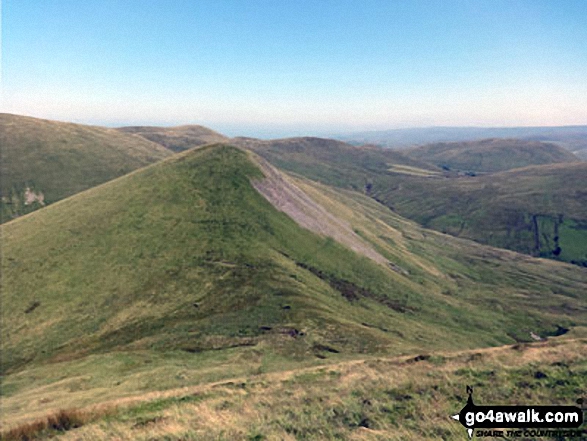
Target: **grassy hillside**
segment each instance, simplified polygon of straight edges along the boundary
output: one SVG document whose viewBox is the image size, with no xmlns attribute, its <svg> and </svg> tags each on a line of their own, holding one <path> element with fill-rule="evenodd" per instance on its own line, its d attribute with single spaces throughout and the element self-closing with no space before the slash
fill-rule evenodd
<svg viewBox="0 0 587 441">
<path fill-rule="evenodd" d="M 465 428 L 448 417 L 459 412 L 467 400 L 465 385 L 473 386 L 475 403 L 479 405 L 551 404 L 574 405 L 587 388 L 587 338 L 564 338 L 547 342 L 468 351 L 421 354 L 417 357 L 371 358 L 291 371 L 257 375 L 140 397 L 133 400 L 112 402 L 100 409 L 59 413 L 62 420 L 75 422 L 80 428 L 56 430 L 51 428 L 51 417 L 15 429 L 7 440 L 17 439 L 16 434 L 34 434 L 41 439 L 57 436 L 58 440 L 86 440 L 105 439 L 130 440 L 319 440 L 436 440 L 459 441 L 467 439 Z"/>
<path fill-rule="evenodd" d="M 454 171 L 443 171 L 416 159 L 411 159 L 398 152 L 389 152 L 382 148 L 361 148 L 334 141 L 320 141 L 330 147 L 324 148 L 314 142 L 294 140 L 276 141 L 249 145 L 255 152 L 284 169 L 324 183 L 363 192 L 400 214 L 416 221 L 429 228 L 499 247 L 587 266 L 587 195 L 584 184 L 587 173 L 587 163 L 581 162 L 536 166 L 479 176 L 464 176 Z"/>
<path fill-rule="evenodd" d="M 563 148 L 552 143 L 514 139 L 487 139 L 478 141 L 447 143 L 434 143 L 403 152 L 409 157 L 420 160 L 429 162 L 446 169 L 454 169 L 467 172 L 495 172 L 535 165 L 578 162 L 579 160 L 574 154 Z"/>
<path fill-rule="evenodd" d="M 584 184 L 587 173 L 587 163 L 576 163 L 529 167 L 485 176 L 446 179 L 441 181 L 410 178 L 392 183 L 385 177 L 376 180 L 372 195 L 384 203 L 392 206 L 400 213 L 417 221 L 427 227 L 495 246 L 511 249 L 532 255 L 556 259 L 587 266 L 587 195 Z"/>
<path fill-rule="evenodd" d="M 370 181 L 372 176 L 386 173 L 393 167 L 402 167 L 403 174 L 412 174 L 409 170 L 414 170 L 418 173 L 433 174 L 442 172 L 440 168 L 429 163 L 408 157 L 402 153 L 392 150 L 369 146 L 357 147 L 338 141 L 328 139 L 307 137 L 265 141 L 244 138 L 234 140 L 237 144 L 252 150 L 279 167 L 328 184 L 363 191 Z"/>
<path fill-rule="evenodd" d="M 118 130 L 124 133 L 134 134 L 159 144 L 175 152 L 180 152 L 198 146 L 211 143 L 225 142 L 229 139 L 223 135 L 205 127 L 196 125 L 185 125 L 187 126 L 169 127 L 135 126 L 118 128 Z"/>
<path fill-rule="evenodd" d="M 280 177 L 297 194 L 303 193 L 337 220 L 336 225 L 349 226 L 354 238 L 384 258 L 383 262 L 353 251 L 326 232 L 323 236 L 301 227 L 290 217 L 276 208 L 254 188 L 265 181 L 262 165 L 252 155 L 231 146 L 213 146 L 190 151 L 75 196 L 2 226 L 2 409 L 3 427 L 9 428 L 62 408 L 81 407 L 107 400 L 239 376 L 353 359 L 375 354 L 398 355 L 422 351 L 472 348 L 532 340 L 531 333 L 546 336 L 587 324 L 585 300 L 587 276 L 580 268 L 485 247 L 420 228 L 362 194 L 337 190 L 304 180 Z"/>
<path fill-rule="evenodd" d="M 0 146 L 2 158 L 0 165 L 0 217 L 3 222 L 32 211 L 162 159 L 171 155 L 167 149 L 137 136 L 121 133 L 112 129 L 51 121 L 8 114 L 0 114 Z"/>
</svg>

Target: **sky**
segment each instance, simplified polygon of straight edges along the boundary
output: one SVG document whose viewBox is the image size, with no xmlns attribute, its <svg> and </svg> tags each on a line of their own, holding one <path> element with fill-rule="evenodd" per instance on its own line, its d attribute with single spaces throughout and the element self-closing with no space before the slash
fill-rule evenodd
<svg viewBox="0 0 587 441">
<path fill-rule="evenodd" d="M 531 126 L 587 124 L 587 0 L 444 0 L 84 0 L 2 0 L 0 111 L 52 119 L 113 126 L 145 124 L 163 125 L 202 124 L 230 135 L 260 136 L 317 134 L 414 127 L 445 126 Z"/>
</svg>

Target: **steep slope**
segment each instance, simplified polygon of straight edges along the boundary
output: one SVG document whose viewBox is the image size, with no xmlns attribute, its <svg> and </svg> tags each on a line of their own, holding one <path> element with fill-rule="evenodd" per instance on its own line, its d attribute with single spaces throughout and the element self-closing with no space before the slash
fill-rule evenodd
<svg viewBox="0 0 587 441">
<path fill-rule="evenodd" d="M 584 186 L 587 175 L 587 162 L 529 167 L 483 176 L 427 181 L 410 177 L 393 183 L 389 178 L 375 179 L 372 195 L 402 214 L 417 221 L 427 227 L 495 246 L 511 249 L 537 256 L 552 258 L 587 266 L 587 193 Z"/>
<path fill-rule="evenodd" d="M 433 349 L 461 349 L 532 340 L 531 333 L 547 336 L 587 323 L 584 294 L 587 290 L 587 276 L 580 268 L 493 249 L 425 230 L 401 218 L 365 195 L 337 190 L 304 180 L 285 176 L 274 178 L 252 154 L 221 144 L 186 152 L 3 225 L 2 334 L 3 414 L 11 423 L 33 419 L 52 409 L 85 405 L 151 390 L 159 390 L 236 376 L 358 357 L 367 354 L 404 354 Z M 284 193 L 304 196 L 294 198 L 302 211 L 318 209 L 330 214 L 320 235 L 302 226 L 255 189 L 288 180 Z M 350 225 L 352 240 L 374 254 L 356 252 L 337 238 Z"/>
<path fill-rule="evenodd" d="M 432 163 L 446 169 L 456 169 L 460 171 L 477 172 L 495 172 L 535 165 L 580 162 L 574 154 L 555 144 L 536 141 L 529 141 L 514 139 L 494 139 L 476 141 L 432 144 L 404 151 L 406 155 L 412 158 Z"/>
<path fill-rule="evenodd" d="M 536 166 L 477 176 L 464 176 L 454 171 L 441 171 L 433 166 L 396 152 L 392 156 L 383 148 L 361 148 L 334 141 L 322 141 L 328 148 L 295 140 L 284 142 L 253 143 L 247 146 L 272 163 L 284 169 L 327 184 L 363 192 L 401 215 L 412 219 L 429 228 L 478 241 L 484 243 L 533 255 L 551 258 L 587 266 L 587 213 L 584 208 L 587 204 L 584 185 L 587 174 L 587 162 L 578 162 Z"/>
<path fill-rule="evenodd" d="M 198 146 L 211 143 L 227 142 L 229 138 L 223 135 L 205 127 L 197 125 L 185 125 L 187 126 L 167 127 L 139 126 L 123 127 L 118 129 L 120 132 L 138 135 L 146 139 L 159 144 L 169 149 L 174 152 L 180 152 Z"/>
<path fill-rule="evenodd" d="M 2 160 L 0 164 L 0 213 L 2 222 L 26 213 L 140 168 L 169 156 L 171 152 L 157 144 L 136 136 L 122 133 L 112 129 L 51 121 L 8 114 L 0 114 L 0 145 Z"/>
<path fill-rule="evenodd" d="M 378 253 L 353 231 L 350 224 L 334 216 L 323 207 L 317 203 L 289 179 L 265 161 L 258 161 L 263 172 L 265 179 L 253 183 L 254 187 L 275 207 L 293 219 L 301 226 L 320 235 L 331 237 L 341 244 L 345 245 L 352 250 L 367 257 L 380 264 L 384 265 L 389 263 L 382 255 Z"/>
</svg>

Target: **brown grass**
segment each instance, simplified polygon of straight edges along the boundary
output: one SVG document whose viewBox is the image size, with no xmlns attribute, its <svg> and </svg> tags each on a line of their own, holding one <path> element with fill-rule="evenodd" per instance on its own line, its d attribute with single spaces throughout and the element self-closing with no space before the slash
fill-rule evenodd
<svg viewBox="0 0 587 441">
<path fill-rule="evenodd" d="M 383 423 L 373 427 L 348 427 L 344 433 L 344 439 L 361 440 L 389 440 L 414 439 L 415 433 L 419 431 L 419 439 L 438 439 L 422 433 L 437 427 L 444 428 L 449 439 L 459 439 L 462 435 L 460 426 L 452 424 L 447 415 L 462 404 L 452 396 L 436 391 L 437 385 L 452 385 L 464 381 L 454 374 L 462 369 L 485 370 L 493 369 L 500 377 L 508 371 L 528 366 L 546 366 L 562 361 L 570 365 L 584 360 L 585 338 L 561 338 L 541 342 L 465 351 L 434 353 L 432 359 L 418 355 L 388 358 L 374 357 L 328 365 L 226 380 L 199 386 L 156 393 L 113 401 L 94 409 L 61 411 L 34 422 L 14 428 L 2 436 L 1 440 L 19 440 L 42 439 L 51 434 L 60 434 L 59 439 L 79 441 L 101 439 L 137 440 L 178 439 L 202 439 L 249 440 L 261 432 L 268 439 L 294 440 L 300 437 L 280 427 L 282 423 L 311 427 L 325 422 L 316 416 L 323 412 L 342 411 L 357 400 L 369 399 L 367 406 L 382 406 L 381 397 L 376 395 L 383 390 L 399 390 L 412 386 L 412 393 L 432 393 L 434 397 L 430 402 L 423 400 L 417 409 L 419 428 Z M 158 410 L 133 413 L 137 406 L 172 398 L 182 398 Z M 324 425 L 324 438 L 319 433 L 307 439 L 332 439 L 337 435 Z M 529 400 L 546 399 L 547 395 L 537 395 Z M 402 403 L 400 399 L 398 405 L 413 405 L 414 401 Z M 479 388 L 480 393 L 492 393 L 486 388 Z M 444 360 L 441 364 L 435 364 L 433 358 Z M 111 414 L 115 416 L 105 421 L 102 417 Z M 199 398 L 183 402 L 183 398 Z"/>
<path fill-rule="evenodd" d="M 47 416 L 26 424 L 21 425 L 0 434 L 0 440 L 5 441 L 27 441 L 36 439 L 44 433 L 57 432 L 65 432 L 74 429 L 79 428 L 88 423 L 99 419 L 116 412 L 116 407 L 102 407 L 91 409 L 63 409 Z"/>
</svg>

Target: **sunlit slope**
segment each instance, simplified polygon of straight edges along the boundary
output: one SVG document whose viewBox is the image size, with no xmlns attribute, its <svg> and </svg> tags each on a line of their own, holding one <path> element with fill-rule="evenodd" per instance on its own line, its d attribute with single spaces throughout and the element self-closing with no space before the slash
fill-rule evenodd
<svg viewBox="0 0 587 441">
<path fill-rule="evenodd" d="M 336 343 L 337 351 L 362 352 L 384 347 L 399 337 L 361 325 L 365 321 L 408 324 L 417 317 L 406 308 L 422 296 L 393 270 L 344 248 L 332 239 L 320 237 L 300 227 L 286 215 L 273 208 L 251 185 L 250 180 L 264 176 L 245 153 L 230 147 L 215 147 L 193 152 L 100 187 L 50 207 L 32 216 L 7 224 L 3 230 L 5 272 L 3 297 L 4 369 L 13 369 L 36 360 L 60 360 L 117 349 L 176 349 L 191 352 L 259 344 L 262 340 L 271 340 L 276 348 L 286 344 L 286 354 L 305 356 L 330 350 L 319 345 Z"/>
<path fill-rule="evenodd" d="M 453 333 L 456 342 L 460 333 L 470 332 L 478 314 L 480 328 L 494 312 L 471 308 L 470 302 L 496 302 L 509 308 L 494 317 L 504 323 L 466 339 L 472 345 L 512 341 L 512 337 L 526 338 L 531 330 L 553 330 L 557 320 L 566 326 L 579 309 L 569 308 L 581 293 L 583 273 L 570 267 L 523 259 L 513 254 L 495 252 L 430 233 L 426 241 L 416 227 L 404 222 L 392 228 L 388 225 L 401 219 L 365 197 L 307 187 L 313 198 L 343 220 L 352 213 L 354 230 L 392 263 L 386 266 L 353 251 L 329 237 L 320 237 L 298 226 L 291 218 L 278 211 L 254 189 L 249 180 L 260 180 L 264 175 L 247 154 L 232 147 L 220 146 L 194 151 L 65 201 L 34 215 L 4 226 L 4 317 L 6 369 L 34 360 L 74 357 L 115 348 L 175 348 L 194 352 L 231 346 L 253 345 L 266 338 L 290 340 L 272 328 L 282 326 L 306 332 L 302 342 L 339 342 L 341 350 L 356 351 L 374 349 L 395 340 L 426 344 Z M 476 256 L 498 259 L 491 266 L 476 262 Z M 522 288 L 524 296 L 494 296 L 499 289 L 515 294 Z M 522 284 L 508 273 L 531 273 Z M 403 228 L 413 231 L 411 240 L 403 239 Z M 301 352 L 312 350 L 312 343 L 299 344 Z M 513 307 L 517 302 L 530 310 L 516 311 Z M 541 307 L 530 307 L 543 294 Z M 563 294 L 565 302 L 557 303 L 557 294 Z M 569 280 L 562 289 L 559 276 Z M 498 262 L 509 261 L 505 272 Z M 405 333 L 398 328 L 411 327 L 412 331 Z"/>
<path fill-rule="evenodd" d="M 467 399 L 466 386 L 474 387 L 474 400 L 477 405 L 516 405 L 525 404 L 574 405 L 587 388 L 587 339 L 571 338 L 564 336 L 547 342 L 454 352 L 436 352 L 407 357 L 374 357 L 317 367 L 243 377 L 159 394 L 146 394 L 124 402 L 118 400 L 101 412 L 91 409 L 70 413 L 77 416 L 80 427 L 72 428 L 57 439 L 64 441 L 106 439 L 141 441 L 181 441 L 230 440 L 247 441 L 253 439 L 284 440 L 306 439 L 319 440 L 431 440 L 461 441 L 468 437 L 463 426 L 449 417 L 462 409 Z M 48 424 L 33 424 L 13 428 L 12 434 L 34 434 L 40 439 L 49 439 L 59 433 Z M 543 441 L 561 438 L 539 437 Z M 49 419 L 45 417 L 36 421 L 43 423 Z"/>
<path fill-rule="evenodd" d="M 578 162 L 579 158 L 569 151 L 553 143 L 515 139 L 505 139 L 494 138 L 476 141 L 445 143 L 436 143 L 404 151 L 406 155 L 414 159 L 426 161 L 441 167 L 468 172 L 495 172 L 535 165 L 561 163 Z"/>
<path fill-rule="evenodd" d="M 532 340 L 531 333 L 546 336 L 586 323 L 585 298 L 587 275 L 579 268 L 490 248 L 422 229 L 361 194 L 337 190 L 301 179 L 283 178 L 331 215 L 336 232 L 320 235 L 300 226 L 284 211 L 279 210 L 254 188 L 266 182 L 265 167 L 251 154 L 230 146 L 212 146 L 190 151 L 87 191 L 2 226 L 3 243 L 2 322 L 3 414 L 25 419 L 51 409 L 89 404 L 143 391 L 176 387 L 238 375 L 357 357 L 363 354 L 406 354 L 424 350 L 469 348 Z M 347 232 L 352 231 L 352 241 L 341 245 L 335 234 Z M 306 199 L 301 196 L 301 211 L 309 210 Z M 371 249 L 379 258 L 363 249 Z"/>
<path fill-rule="evenodd" d="M 491 245 L 529 254 L 587 266 L 587 193 L 584 186 L 587 181 L 587 162 L 578 162 L 535 166 L 476 176 L 462 176 L 452 171 L 440 172 L 431 165 L 420 162 L 406 163 L 406 156 L 396 152 L 394 157 L 376 148 L 368 149 L 353 147 L 343 143 L 329 142 L 327 149 L 291 139 L 288 143 L 272 142 L 265 146 L 253 144 L 249 146 L 272 163 L 284 169 L 327 184 L 361 191 L 405 217 L 415 220 L 424 226 Z"/>
<path fill-rule="evenodd" d="M 0 114 L 0 145 L 2 160 L 0 164 L 1 181 L 0 190 L 0 206 L 2 221 L 7 221 L 14 217 L 34 210 L 132 171 L 170 156 L 172 152 L 143 138 L 106 128 L 59 122 L 7 114 Z"/>
<path fill-rule="evenodd" d="M 175 152 L 180 152 L 198 146 L 211 143 L 225 142 L 229 139 L 223 135 L 205 127 L 197 125 L 184 125 L 186 126 L 167 127 L 145 126 L 132 126 L 119 128 L 118 130 L 124 133 L 134 134 L 159 144 Z"/>
</svg>

